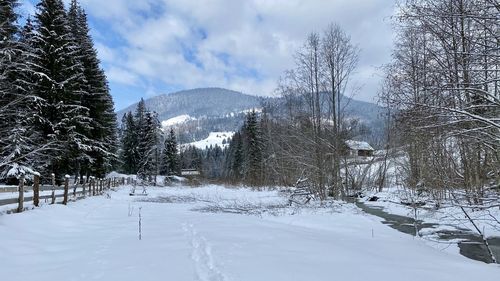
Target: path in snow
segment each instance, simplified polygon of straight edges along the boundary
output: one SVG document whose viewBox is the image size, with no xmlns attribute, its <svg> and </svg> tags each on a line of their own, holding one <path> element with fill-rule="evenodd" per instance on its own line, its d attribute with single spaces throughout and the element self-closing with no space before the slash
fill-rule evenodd
<svg viewBox="0 0 500 281">
<path fill-rule="evenodd" d="M 220 272 L 215 263 L 212 253 L 211 247 L 208 243 L 205 237 L 201 236 L 196 230 L 192 224 L 183 224 L 183 230 L 187 233 L 190 238 L 192 248 L 192 252 L 191 257 L 195 264 L 196 272 L 197 276 L 197 280 L 204 281 L 222 281 L 226 280 L 225 276 Z"/>
</svg>

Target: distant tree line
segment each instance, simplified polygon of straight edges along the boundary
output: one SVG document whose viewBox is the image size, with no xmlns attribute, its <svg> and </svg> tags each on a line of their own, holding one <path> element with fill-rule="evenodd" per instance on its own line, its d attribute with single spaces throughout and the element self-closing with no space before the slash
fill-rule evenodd
<svg viewBox="0 0 500 281">
<path fill-rule="evenodd" d="M 62 0 L 41 0 L 36 6 L 36 12 L 33 18 L 28 17 L 22 27 L 18 24 L 19 16 L 16 11 L 19 5 L 17 0 L 1 0 L 0 5 L 0 135 L 0 166 L 2 178 L 15 177 L 19 178 L 38 171 L 43 177 L 53 173 L 59 178 L 65 174 L 102 176 L 109 171 L 116 160 L 117 139 L 116 134 L 116 116 L 106 77 L 101 67 L 89 30 L 86 14 L 76 0 L 71 1 L 69 10 L 65 10 Z"/>
<path fill-rule="evenodd" d="M 120 138 L 119 160 L 120 164 L 119 168 L 121 172 L 128 174 L 137 174 L 141 180 L 154 181 L 158 175 L 167 176 L 176 176 L 181 175 L 181 169 L 197 170 L 207 179 L 221 180 L 224 172 L 224 164 L 226 152 L 219 146 L 211 146 L 203 150 L 192 146 L 179 145 L 176 134 L 172 128 L 164 132 L 162 129 L 156 113 L 151 111 L 147 108 L 143 99 L 141 99 L 134 113 L 130 112 L 124 114 L 119 132 Z"/>
</svg>

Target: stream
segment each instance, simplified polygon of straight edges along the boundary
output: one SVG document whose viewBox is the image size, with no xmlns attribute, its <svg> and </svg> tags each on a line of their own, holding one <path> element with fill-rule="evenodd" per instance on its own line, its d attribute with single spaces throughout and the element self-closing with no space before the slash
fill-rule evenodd
<svg viewBox="0 0 500 281">
<path fill-rule="evenodd" d="M 492 263 L 492 259 L 489 255 L 487 250 L 482 241 L 481 236 L 463 228 L 458 228 L 455 230 L 439 230 L 435 232 L 437 235 L 439 240 L 445 242 L 456 243 L 453 241 L 460 241 L 457 242 L 460 252 L 460 254 L 468 258 L 487 263 Z M 377 216 L 384 219 L 383 223 L 401 232 L 412 235 L 415 235 L 415 221 L 413 218 L 399 215 L 391 214 L 383 210 L 383 207 L 371 206 L 357 200 L 353 202 L 366 213 Z M 490 237 L 488 240 L 489 245 L 498 262 L 500 259 L 500 237 Z M 438 227 L 438 224 L 430 223 L 425 223 L 420 220 L 417 220 L 417 227 L 418 231 L 425 229 L 434 229 Z"/>
</svg>

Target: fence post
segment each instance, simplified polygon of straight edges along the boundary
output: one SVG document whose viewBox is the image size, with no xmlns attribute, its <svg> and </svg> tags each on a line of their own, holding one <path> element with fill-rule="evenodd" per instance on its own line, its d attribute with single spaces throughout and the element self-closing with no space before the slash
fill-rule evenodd
<svg viewBox="0 0 500 281">
<path fill-rule="evenodd" d="M 56 186 L 55 178 L 55 174 L 53 173 L 51 174 L 52 180 L 52 200 L 51 204 L 55 204 L 56 197 L 55 196 L 55 184 Z"/>
<path fill-rule="evenodd" d="M 64 193 L 63 204 L 66 205 L 67 205 L 68 197 L 69 181 L 70 176 L 68 175 L 65 176 L 64 189 Z"/>
<path fill-rule="evenodd" d="M 90 178 L 89 189 L 89 196 L 93 196 L 93 193 L 96 191 L 93 191 L 95 179 L 92 175 Z"/>
<path fill-rule="evenodd" d="M 107 189 L 110 190 L 111 188 L 111 178 L 107 179 Z"/>
<path fill-rule="evenodd" d="M 86 195 L 86 190 L 87 178 L 86 176 L 82 176 L 82 194 L 84 198 Z"/>
<path fill-rule="evenodd" d="M 23 211 L 24 207 L 24 181 L 25 177 L 23 173 L 19 179 L 19 185 L 18 192 L 19 190 L 18 208 L 17 210 L 19 213 Z"/>
<path fill-rule="evenodd" d="M 39 189 L 40 175 L 37 173 L 34 174 L 33 187 L 33 202 L 34 206 L 38 207 L 39 205 Z"/>
<path fill-rule="evenodd" d="M 75 180 L 73 188 L 73 197 L 76 198 L 76 192 L 79 182 L 80 178 L 79 177 L 75 177 Z"/>
<path fill-rule="evenodd" d="M 91 196 L 92 184 L 92 176 L 89 176 L 88 179 L 88 192 L 89 192 L 88 196 Z"/>
<path fill-rule="evenodd" d="M 93 184 L 92 191 L 92 196 L 95 196 L 96 194 L 96 179 L 94 176 L 92 182 L 93 183 L 92 186 Z"/>
</svg>

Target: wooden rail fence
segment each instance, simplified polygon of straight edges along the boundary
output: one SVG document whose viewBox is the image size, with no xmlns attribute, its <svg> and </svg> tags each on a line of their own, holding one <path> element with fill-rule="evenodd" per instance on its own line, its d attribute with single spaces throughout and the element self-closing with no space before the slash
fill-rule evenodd
<svg viewBox="0 0 500 281">
<path fill-rule="evenodd" d="M 40 205 L 40 199 L 51 204 L 56 204 L 56 198 L 63 197 L 62 204 L 66 205 L 69 199 L 74 199 L 83 198 L 87 196 L 95 196 L 103 194 L 107 190 L 126 184 L 130 184 L 134 179 L 122 177 L 107 178 L 107 179 L 91 177 L 85 178 L 80 182 L 76 183 L 70 183 L 70 177 L 66 175 L 63 185 L 60 186 L 56 185 L 55 175 L 51 174 L 52 185 L 40 185 L 40 175 L 34 175 L 32 186 L 25 186 L 24 182 L 24 178 L 20 178 L 19 186 L 15 187 L 8 187 L 0 188 L 0 194 L 8 192 L 18 192 L 18 198 L 12 198 L 0 199 L 0 206 L 8 205 L 17 203 L 18 205 L 15 211 L 20 212 L 24 211 L 24 203 L 32 201 L 34 206 L 37 207 Z M 40 191 L 51 191 L 51 194 L 40 195 Z M 31 191 L 32 190 L 33 196 L 25 196 L 25 192 Z M 56 191 L 62 191 L 64 192 L 61 194 L 56 194 Z"/>
</svg>

